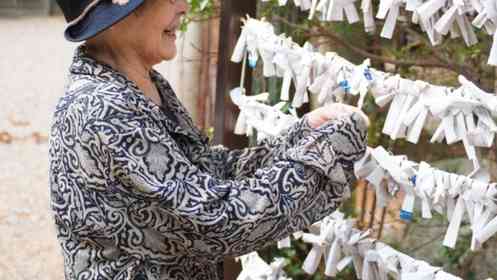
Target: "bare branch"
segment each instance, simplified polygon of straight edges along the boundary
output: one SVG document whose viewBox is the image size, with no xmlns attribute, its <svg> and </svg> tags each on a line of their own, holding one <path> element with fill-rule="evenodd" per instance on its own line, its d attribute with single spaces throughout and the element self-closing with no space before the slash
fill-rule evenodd
<svg viewBox="0 0 497 280">
<path fill-rule="evenodd" d="M 430 47 L 431 52 L 436 60 L 425 60 L 421 59 L 411 60 L 402 60 L 379 55 L 369 52 L 350 43 L 321 25 L 316 25 L 317 31 L 307 29 L 297 24 L 293 23 L 282 17 L 275 15 L 273 18 L 296 29 L 302 30 L 306 36 L 313 37 L 324 37 L 328 38 L 333 42 L 342 46 L 360 55 L 380 62 L 393 64 L 395 65 L 408 67 L 413 66 L 436 68 L 443 68 L 459 74 L 460 73 L 465 75 L 471 80 L 473 76 L 467 69 L 467 67 L 445 59 L 437 52 L 437 48 Z M 410 29 L 410 32 L 415 32 L 414 30 Z M 427 42 L 425 38 L 423 42 Z"/>
</svg>

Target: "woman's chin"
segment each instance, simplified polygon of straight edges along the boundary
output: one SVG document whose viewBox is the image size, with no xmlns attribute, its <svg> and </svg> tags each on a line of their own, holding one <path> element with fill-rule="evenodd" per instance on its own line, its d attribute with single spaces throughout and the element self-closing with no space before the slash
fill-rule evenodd
<svg viewBox="0 0 497 280">
<path fill-rule="evenodd" d="M 161 56 L 163 60 L 171 60 L 175 58 L 177 53 L 177 50 L 175 44 L 171 45 L 173 46 L 169 46 L 161 50 Z"/>
</svg>

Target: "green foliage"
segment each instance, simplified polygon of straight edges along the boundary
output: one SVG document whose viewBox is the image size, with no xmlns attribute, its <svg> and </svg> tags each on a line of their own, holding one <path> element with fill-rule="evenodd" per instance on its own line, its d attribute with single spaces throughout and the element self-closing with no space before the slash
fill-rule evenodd
<svg viewBox="0 0 497 280">
<path fill-rule="evenodd" d="M 215 15 L 216 9 L 217 8 L 215 0 L 188 0 L 189 6 L 190 8 L 187 15 L 183 19 L 180 28 L 181 31 L 184 32 L 187 30 L 188 24 L 194 21 L 199 21 L 206 20 Z"/>
</svg>

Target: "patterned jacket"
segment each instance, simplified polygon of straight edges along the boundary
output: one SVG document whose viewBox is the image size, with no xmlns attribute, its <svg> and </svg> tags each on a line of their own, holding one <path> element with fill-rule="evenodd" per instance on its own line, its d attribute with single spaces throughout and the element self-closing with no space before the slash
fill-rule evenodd
<svg viewBox="0 0 497 280">
<path fill-rule="evenodd" d="M 221 146 L 210 146 L 207 137 L 197 128 L 165 79 L 157 71 L 151 70 L 151 77 L 158 88 L 163 102 L 161 107 L 144 95 L 133 82 L 109 66 L 96 61 L 86 55 L 84 46 L 80 46 L 75 53 L 65 94 L 57 103 L 51 127 L 49 146 L 51 204 L 58 238 L 64 258 L 66 279 L 222 279 L 219 268 L 224 256 L 237 256 L 251 252 L 305 228 L 333 212 L 347 196 L 353 180 L 353 162 L 363 156 L 366 148 L 366 124 L 356 114 L 328 123 L 317 129 L 311 129 L 304 117 L 279 137 L 266 140 L 254 147 L 232 151 Z"/>
</svg>

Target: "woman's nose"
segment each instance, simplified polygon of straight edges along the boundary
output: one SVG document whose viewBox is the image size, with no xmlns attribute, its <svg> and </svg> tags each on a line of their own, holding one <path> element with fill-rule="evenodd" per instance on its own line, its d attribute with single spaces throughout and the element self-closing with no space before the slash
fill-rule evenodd
<svg viewBox="0 0 497 280">
<path fill-rule="evenodd" d="M 186 14 L 189 10 L 189 5 L 187 0 L 176 0 L 175 2 L 177 9 L 178 12 L 184 14 Z"/>
</svg>

